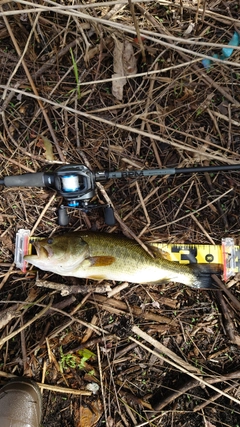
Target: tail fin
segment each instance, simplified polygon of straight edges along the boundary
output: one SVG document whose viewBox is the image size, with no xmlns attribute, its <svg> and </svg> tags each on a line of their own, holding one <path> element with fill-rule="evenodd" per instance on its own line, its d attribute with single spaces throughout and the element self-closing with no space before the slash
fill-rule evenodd
<svg viewBox="0 0 240 427">
<path fill-rule="evenodd" d="M 195 279 L 192 284 L 192 287 L 198 289 L 217 289 L 217 285 L 215 285 L 211 276 L 213 274 L 219 275 L 222 274 L 222 265 L 220 264 L 191 264 L 191 270 L 195 277 Z"/>
</svg>

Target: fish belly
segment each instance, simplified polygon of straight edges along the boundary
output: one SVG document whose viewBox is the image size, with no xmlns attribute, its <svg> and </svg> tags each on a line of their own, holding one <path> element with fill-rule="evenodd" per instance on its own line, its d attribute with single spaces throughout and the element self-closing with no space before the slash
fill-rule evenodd
<svg viewBox="0 0 240 427">
<path fill-rule="evenodd" d="M 158 265 L 155 265 L 153 261 L 152 265 L 146 264 L 146 265 L 138 263 L 134 266 L 134 262 L 128 264 L 127 259 L 123 262 L 115 261 L 111 266 L 92 266 L 90 261 L 86 260 L 74 271 L 72 273 L 73 276 L 81 278 L 86 278 L 94 280 L 103 280 L 124 281 L 142 284 L 143 283 L 160 282 L 164 281 L 169 282 L 169 281 L 180 282 L 186 284 L 190 284 L 191 278 L 187 276 L 186 271 L 182 273 L 168 267 Z"/>
</svg>

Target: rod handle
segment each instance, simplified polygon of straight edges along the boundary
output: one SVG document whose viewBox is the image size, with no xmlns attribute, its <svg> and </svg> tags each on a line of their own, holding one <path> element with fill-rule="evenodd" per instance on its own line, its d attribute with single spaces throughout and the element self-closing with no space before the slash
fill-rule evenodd
<svg viewBox="0 0 240 427">
<path fill-rule="evenodd" d="M 37 173 L 28 173 L 20 175 L 10 176 L 8 176 L 4 177 L 4 185 L 7 187 L 45 187 L 46 185 L 45 181 L 46 181 L 45 173 L 44 172 L 41 172 Z"/>
</svg>

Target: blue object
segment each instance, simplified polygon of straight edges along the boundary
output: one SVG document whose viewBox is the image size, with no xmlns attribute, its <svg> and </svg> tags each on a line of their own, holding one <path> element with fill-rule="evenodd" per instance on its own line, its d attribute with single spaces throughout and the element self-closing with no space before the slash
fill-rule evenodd
<svg viewBox="0 0 240 427">
<path fill-rule="evenodd" d="M 228 44 L 228 45 L 235 46 L 239 46 L 240 44 L 240 37 L 239 33 L 235 31 L 232 38 Z M 234 48 L 223 48 L 222 51 L 223 56 L 226 58 L 230 57 L 232 55 Z"/>
<path fill-rule="evenodd" d="M 203 64 L 204 68 L 209 69 L 211 65 L 212 61 L 210 59 L 206 58 L 205 57 L 202 61 L 202 66 Z"/>
<path fill-rule="evenodd" d="M 213 58 L 217 58 L 223 60 L 229 58 L 232 54 L 234 50 L 234 48 L 233 47 L 229 48 L 228 47 L 224 47 L 223 49 L 222 47 L 222 53 L 220 56 L 217 54 L 213 54 L 212 56 Z M 236 47 L 240 45 L 240 35 L 236 30 L 228 44 L 230 46 L 234 46 Z M 205 58 L 202 61 L 202 66 L 203 64 L 204 68 L 209 69 L 212 63 L 213 62 L 209 59 Z"/>
<path fill-rule="evenodd" d="M 79 206 L 79 202 L 77 201 L 69 201 L 68 204 L 69 207 L 73 207 L 74 208 Z"/>
</svg>

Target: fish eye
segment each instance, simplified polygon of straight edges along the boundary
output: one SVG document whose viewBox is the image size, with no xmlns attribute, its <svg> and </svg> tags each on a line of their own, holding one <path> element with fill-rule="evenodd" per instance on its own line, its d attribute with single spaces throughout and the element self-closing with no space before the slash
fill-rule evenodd
<svg viewBox="0 0 240 427">
<path fill-rule="evenodd" d="M 50 237 L 47 241 L 47 243 L 51 245 L 53 243 L 53 239 L 51 238 Z"/>
</svg>

